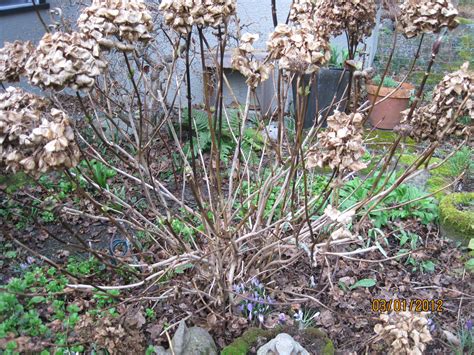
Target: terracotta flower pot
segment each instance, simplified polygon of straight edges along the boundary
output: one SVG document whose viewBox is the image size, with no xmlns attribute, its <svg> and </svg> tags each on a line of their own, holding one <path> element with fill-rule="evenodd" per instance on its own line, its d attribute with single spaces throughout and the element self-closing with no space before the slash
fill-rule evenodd
<svg viewBox="0 0 474 355">
<path fill-rule="evenodd" d="M 375 105 L 369 120 L 373 127 L 380 129 L 392 129 L 401 122 L 401 112 L 407 109 L 409 105 L 409 100 L 412 94 L 414 86 L 404 82 L 401 87 L 394 92 L 390 97 Z M 375 96 L 379 85 L 367 84 L 366 87 L 368 94 L 368 98 L 371 103 L 375 103 Z M 390 94 L 396 88 L 381 87 L 376 102 L 380 101 Z"/>
</svg>

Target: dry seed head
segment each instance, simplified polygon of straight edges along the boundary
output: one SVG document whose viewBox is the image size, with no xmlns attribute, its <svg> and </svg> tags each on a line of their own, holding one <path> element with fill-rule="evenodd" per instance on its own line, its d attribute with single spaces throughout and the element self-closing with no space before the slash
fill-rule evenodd
<svg viewBox="0 0 474 355">
<path fill-rule="evenodd" d="M 29 41 L 24 42 L 20 41 L 16 41 L 12 43 L 5 41 L 4 47 L 0 49 L 0 81 L 15 82 L 19 81 L 20 77 L 25 74 L 25 66 L 27 61 L 34 51 L 34 45 Z"/>
<path fill-rule="evenodd" d="M 351 210 L 343 213 L 338 210 L 331 205 L 328 205 L 323 213 L 329 218 L 330 223 L 336 226 L 335 230 L 331 234 L 331 238 L 334 240 L 346 238 L 354 238 L 354 235 L 350 231 L 348 226 L 352 221 L 355 214 L 355 210 Z"/>
<path fill-rule="evenodd" d="M 427 345 L 432 339 L 428 326 L 427 313 L 397 312 L 393 312 L 389 314 L 384 313 L 379 316 L 382 323 L 377 324 L 374 328 L 375 333 L 378 335 L 378 339 L 383 339 L 389 347 L 389 354 L 399 354 L 403 355 L 422 354 L 425 350 Z"/>
<path fill-rule="evenodd" d="M 315 13 L 318 26 L 324 32 L 333 36 L 337 36 L 341 34 L 345 31 L 359 43 L 366 37 L 370 36 L 375 25 L 376 15 L 376 5 L 374 0 L 318 0 L 316 3 Z"/>
<path fill-rule="evenodd" d="M 165 23 L 179 33 L 184 34 L 188 34 L 194 25 L 205 27 L 217 27 L 227 21 L 229 17 L 236 13 L 236 0 L 163 0 L 160 6 L 160 10 L 163 11 Z"/>
<path fill-rule="evenodd" d="M 472 71 L 469 71 L 469 63 L 467 62 L 462 65 L 461 69 L 453 73 L 448 74 L 444 78 L 434 89 L 432 98 L 429 103 L 416 109 L 410 121 L 408 121 L 408 117 L 409 109 L 403 112 L 402 124 L 409 124 L 411 127 L 411 136 L 417 141 L 429 140 L 433 142 L 443 140 L 446 136 L 454 134 L 458 136 L 466 135 L 470 133 L 470 129 L 458 120 L 457 114 L 458 110 L 464 102 L 463 108 L 460 112 L 460 116 L 468 116 L 474 119 L 474 75 Z"/>
<path fill-rule="evenodd" d="M 318 70 L 323 65 L 328 62 L 331 56 L 331 52 L 328 39 L 319 35 L 312 21 L 307 21 L 298 26 L 278 25 L 275 29 L 267 43 L 270 59 L 279 60 L 279 67 L 288 71 L 301 72 L 309 74 Z"/>
<path fill-rule="evenodd" d="M 326 130 L 318 133 L 318 142 L 314 147 L 309 150 L 306 164 L 308 168 L 329 166 L 331 169 L 338 168 L 341 172 L 348 171 L 359 171 L 367 166 L 361 161 L 365 151 L 363 144 L 363 125 L 362 127 L 363 118 L 362 114 L 358 113 L 347 114 L 343 112 L 335 111 L 335 113 L 327 119 L 328 126 Z"/>
<path fill-rule="evenodd" d="M 53 108 L 49 108 L 47 102 L 43 99 L 14 88 L 8 88 L 6 93 L 0 95 L 0 165 L 5 165 L 6 169 L 14 172 L 25 171 L 34 175 L 54 170 L 73 167 L 78 164 L 80 153 L 74 139 L 74 133 L 67 115 L 62 111 Z"/>
<path fill-rule="evenodd" d="M 456 19 L 458 12 L 451 2 L 450 0 L 418 0 L 420 1 L 405 0 L 400 7 L 400 14 L 397 27 L 399 31 L 403 33 L 406 38 L 411 38 L 423 33 L 439 33 L 445 26 L 449 29 L 455 28 L 458 24 Z"/>
<path fill-rule="evenodd" d="M 268 79 L 273 68 L 272 64 L 263 63 L 260 61 L 256 60 L 253 54 L 255 50 L 252 44 L 259 39 L 258 34 L 254 34 L 246 33 L 241 37 L 239 47 L 233 51 L 232 60 L 232 67 L 238 71 L 247 78 L 246 82 L 250 87 L 254 89 L 264 81 Z"/>
<path fill-rule="evenodd" d="M 152 17 L 144 2 L 140 0 L 93 0 L 91 6 L 84 8 L 77 22 L 81 33 L 96 40 L 100 44 L 103 49 L 110 49 L 115 48 L 124 51 L 133 51 L 137 42 L 147 42 L 152 39 L 151 33 L 153 29 Z"/>
<path fill-rule="evenodd" d="M 93 87 L 95 83 L 95 78 L 101 74 L 107 63 L 99 58 L 100 52 L 97 42 L 76 32 L 70 33 L 57 32 L 53 34 L 47 33 L 44 35 L 32 57 L 28 61 L 26 65 L 26 70 L 31 84 L 38 86 L 44 89 L 50 88 L 56 90 L 61 90 L 67 87 L 76 90 L 89 89 Z"/>
<path fill-rule="evenodd" d="M 294 1 L 290 10 L 290 15 L 289 20 L 296 24 L 300 24 L 306 21 L 313 19 L 314 14 L 315 2 L 312 0 L 294 0 Z"/>
<path fill-rule="evenodd" d="M 6 92 L 1 94 L 0 95 L 0 111 L 12 111 L 21 113 L 27 110 L 31 111 L 40 110 L 44 110 L 48 105 L 48 101 L 45 99 L 35 95 L 26 92 L 19 88 L 11 87 L 7 87 Z"/>
</svg>

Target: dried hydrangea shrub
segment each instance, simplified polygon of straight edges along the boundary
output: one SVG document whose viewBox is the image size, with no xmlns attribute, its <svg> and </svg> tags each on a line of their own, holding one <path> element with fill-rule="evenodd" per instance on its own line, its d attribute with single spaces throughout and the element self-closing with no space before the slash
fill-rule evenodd
<svg viewBox="0 0 474 355">
<path fill-rule="evenodd" d="M 405 37 L 410 38 L 414 37 L 419 34 L 426 33 L 439 33 L 445 26 L 449 29 L 455 28 L 458 24 L 456 19 L 458 12 L 451 2 L 450 0 L 405 0 L 400 6 L 400 14 L 397 26 L 398 30 L 403 33 Z"/>
<path fill-rule="evenodd" d="M 336 37 L 346 31 L 353 40 L 359 43 L 366 37 L 370 36 L 375 25 L 376 17 L 376 5 L 374 0 L 318 0 L 316 4 L 315 13 L 318 25 L 326 32 Z"/>
<path fill-rule="evenodd" d="M 19 89 L 8 88 L 6 93 L 0 95 L 0 163 L 13 172 L 25 171 L 34 175 L 43 172 L 77 166 L 80 154 L 74 138 L 74 133 L 67 115 L 62 111 L 48 107 L 47 101 L 34 95 L 26 93 Z"/>
<path fill-rule="evenodd" d="M 70 33 L 57 32 L 53 34 L 47 33 L 44 35 L 32 57 L 28 61 L 26 65 L 26 70 L 31 83 L 44 89 L 50 88 L 56 90 L 61 90 L 68 87 L 74 90 L 90 89 L 94 86 L 96 77 L 101 74 L 103 70 L 106 66 L 106 62 L 100 59 L 100 49 L 97 42 L 76 32 Z"/>
<path fill-rule="evenodd" d="M 411 136 L 417 141 L 429 140 L 430 141 L 441 141 L 445 136 L 454 134 L 460 136 L 469 133 L 470 129 L 457 119 L 457 112 L 464 100 L 467 100 L 462 111 L 460 112 L 460 116 L 467 116 L 474 117 L 474 75 L 472 71 L 469 71 L 469 63 L 467 62 L 462 65 L 461 69 L 453 73 L 446 75 L 440 83 L 434 89 L 432 98 L 429 104 L 420 107 L 416 109 L 410 122 L 407 117 L 409 110 L 404 111 L 401 123 L 411 125 Z"/>
<path fill-rule="evenodd" d="M 390 346 L 389 354 L 405 355 L 422 354 L 426 349 L 427 344 L 432 340 L 428 325 L 427 313 L 406 312 L 393 312 L 389 314 L 384 313 L 379 316 L 382 323 L 377 324 L 374 329 L 379 339 L 383 339 Z"/>
<path fill-rule="evenodd" d="M 270 59 L 279 60 L 279 67 L 290 71 L 301 72 L 308 74 L 315 72 L 322 66 L 329 61 L 331 54 L 330 46 L 327 38 L 322 36 L 315 30 L 315 24 L 311 21 L 306 21 L 298 27 L 285 25 L 278 25 L 275 29 L 267 43 Z"/>
<path fill-rule="evenodd" d="M 308 153 L 306 166 L 309 168 L 329 166 L 332 169 L 338 168 L 340 172 L 351 171 L 355 172 L 367 167 L 361 160 L 365 152 L 363 145 L 363 115 L 359 113 L 347 114 L 343 112 L 335 111 L 335 113 L 327 119 L 328 128 L 318 134 L 318 142 L 316 147 L 310 149 Z"/>
<path fill-rule="evenodd" d="M 160 5 L 160 10 L 163 11 L 165 24 L 171 27 L 177 32 L 185 35 L 189 33 L 194 25 L 198 25 L 204 27 L 217 27 L 226 22 L 228 18 L 236 13 L 236 0 L 164 0 Z"/>
<path fill-rule="evenodd" d="M 135 43 L 140 42 L 147 42 L 152 39 L 151 33 L 153 29 L 152 17 L 144 2 L 140 0 L 93 0 L 91 6 L 84 8 L 77 22 L 81 33 L 96 40 L 100 44 L 103 49 L 112 49 L 114 48 L 125 51 L 132 51 L 135 47 Z"/>
<path fill-rule="evenodd" d="M 253 54 L 255 50 L 252 44 L 259 39 L 259 34 L 254 34 L 246 33 L 241 37 L 239 47 L 233 51 L 232 60 L 232 67 L 238 71 L 247 78 L 246 82 L 250 87 L 254 89 L 264 81 L 268 79 L 273 68 L 272 64 L 263 63 L 255 59 Z"/>
<path fill-rule="evenodd" d="M 34 51 L 34 45 L 29 41 L 24 42 L 18 40 L 12 43 L 5 41 L 4 47 L 0 49 L 0 81 L 15 82 L 19 81 L 20 77 L 25 74 L 25 66 L 27 61 Z"/>
</svg>

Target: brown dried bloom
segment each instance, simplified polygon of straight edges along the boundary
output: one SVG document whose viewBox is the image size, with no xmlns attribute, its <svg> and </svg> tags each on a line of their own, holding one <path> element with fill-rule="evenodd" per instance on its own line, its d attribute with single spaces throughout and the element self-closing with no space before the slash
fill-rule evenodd
<svg viewBox="0 0 474 355">
<path fill-rule="evenodd" d="M 255 58 L 253 54 L 255 51 L 253 44 L 259 38 L 258 34 L 245 33 L 241 38 L 239 47 L 234 50 L 232 57 L 232 66 L 247 78 L 246 82 L 250 87 L 254 89 L 264 81 L 268 79 L 273 68 L 273 65 L 260 62 Z"/>
<path fill-rule="evenodd" d="M 102 70 L 106 67 L 106 63 L 99 58 L 99 46 L 95 41 L 76 32 L 70 33 L 57 32 L 53 34 L 47 32 L 40 42 L 35 52 L 26 65 L 26 70 L 31 83 L 44 89 L 49 88 L 57 90 L 61 90 L 67 87 L 77 90 L 92 88 L 95 83 L 95 77 L 101 74 Z"/>
<path fill-rule="evenodd" d="M 334 224 L 336 226 L 335 230 L 331 232 L 331 239 L 336 240 L 346 238 L 354 238 L 354 236 L 349 229 L 348 226 L 352 221 L 355 214 L 355 210 L 350 210 L 343 213 L 338 210 L 329 204 L 324 211 L 325 216 L 327 216 L 333 225 Z"/>
<path fill-rule="evenodd" d="M 416 1 L 412 0 L 405 0 L 400 7 L 400 14 L 397 27 L 399 31 L 403 33 L 405 37 L 410 38 L 422 33 L 439 33 L 443 27 L 447 27 L 449 30 L 455 28 L 458 24 L 456 19 L 458 12 L 451 2 L 450 0 L 420 0 Z"/>
<path fill-rule="evenodd" d="M 163 11 L 165 23 L 179 33 L 184 34 L 189 33 L 194 25 L 198 25 L 204 27 L 217 27 L 225 22 L 232 15 L 236 12 L 236 0 L 163 0 L 160 6 L 160 10 Z"/>
<path fill-rule="evenodd" d="M 290 10 L 290 15 L 289 20 L 296 24 L 300 24 L 306 21 L 313 19 L 315 4 L 314 0 L 294 0 L 294 1 Z"/>
<path fill-rule="evenodd" d="M 337 36 L 341 34 L 345 31 L 349 34 L 349 36 L 359 43 L 366 37 L 370 36 L 375 25 L 376 15 L 376 6 L 374 0 L 318 0 L 315 7 L 316 21 L 318 26 L 330 35 Z"/>
<path fill-rule="evenodd" d="M 151 33 L 153 29 L 152 17 L 144 2 L 140 0 L 93 0 L 92 5 L 82 10 L 82 13 L 77 22 L 81 33 L 96 40 L 104 49 L 110 49 L 115 48 L 124 51 L 132 51 L 136 42 L 147 42 L 152 39 Z"/>
<path fill-rule="evenodd" d="M 427 313 L 407 312 L 393 312 L 389 314 L 384 313 L 380 315 L 381 324 L 377 324 L 374 329 L 377 334 L 379 339 L 383 339 L 390 346 L 389 354 L 409 355 L 416 354 L 422 355 L 425 350 L 427 345 L 432 339 L 428 326 Z"/>
<path fill-rule="evenodd" d="M 327 120 L 328 126 L 326 130 L 319 133 L 317 145 L 309 150 L 306 164 L 308 168 L 328 166 L 333 169 L 337 167 L 342 172 L 348 170 L 356 172 L 367 167 L 361 160 L 365 152 L 362 135 L 363 129 L 363 116 L 359 113 L 349 115 L 343 112 L 335 111 L 334 115 L 330 116 Z"/>
<path fill-rule="evenodd" d="M 0 49 L 0 81 L 16 82 L 19 81 L 20 77 L 25 74 L 25 64 L 34 51 L 34 45 L 29 41 L 24 42 L 20 41 L 16 41 L 12 43 L 6 41 L 4 47 Z"/>
<path fill-rule="evenodd" d="M 459 136 L 469 132 L 469 128 L 458 120 L 457 113 L 464 100 L 467 100 L 464 105 L 459 116 L 467 116 L 474 117 L 474 77 L 473 73 L 469 71 L 469 63 L 467 62 L 462 65 L 461 69 L 453 73 L 446 75 L 442 81 L 435 87 L 432 99 L 429 104 L 416 109 L 410 122 L 408 122 L 408 117 L 409 109 L 403 112 L 402 124 L 410 124 L 412 128 L 411 135 L 416 141 L 421 141 L 425 140 L 434 141 L 440 141 L 447 135 L 455 134 Z"/>
<path fill-rule="evenodd" d="M 48 101 L 45 99 L 35 95 L 26 92 L 21 89 L 13 87 L 8 87 L 5 93 L 0 94 L 1 99 L 0 102 L 0 111 L 14 111 L 20 113 L 24 112 L 26 110 L 34 111 L 35 110 L 44 110 L 48 105 Z"/>
<path fill-rule="evenodd" d="M 329 60 L 331 56 L 331 52 L 328 40 L 317 32 L 312 21 L 306 21 L 298 27 L 294 27 L 286 25 L 278 25 L 270 36 L 270 38 L 267 44 L 270 55 L 270 59 L 279 60 L 279 68 L 299 72 L 312 73 L 316 71 Z"/>
<path fill-rule="evenodd" d="M 141 328 L 145 320 L 141 312 L 137 312 L 132 315 L 126 314 L 119 317 L 114 317 L 109 315 L 101 318 L 97 318 L 90 315 L 86 315 L 80 319 L 76 328 L 76 332 L 81 341 L 89 343 L 92 341 L 99 348 L 106 349 L 112 354 L 144 354 L 146 341 L 144 336 L 144 332 Z M 138 319 L 139 316 L 142 320 Z"/>
<path fill-rule="evenodd" d="M 62 111 L 53 108 L 49 109 L 46 101 L 43 99 L 14 88 L 8 88 L 6 93 L 0 95 L 0 165 L 5 165 L 7 169 L 15 172 L 21 170 L 35 174 L 52 170 L 67 168 L 77 165 L 79 158 L 79 150 L 74 139 L 74 133 L 67 115 Z"/>
</svg>

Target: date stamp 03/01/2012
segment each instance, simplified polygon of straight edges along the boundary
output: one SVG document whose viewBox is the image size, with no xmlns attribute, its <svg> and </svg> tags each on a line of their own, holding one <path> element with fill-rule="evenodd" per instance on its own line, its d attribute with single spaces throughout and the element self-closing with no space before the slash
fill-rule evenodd
<svg viewBox="0 0 474 355">
<path fill-rule="evenodd" d="M 373 312 L 383 313 L 386 312 L 403 312 L 407 311 L 412 312 L 443 312 L 443 300 L 414 299 L 371 299 L 371 308 Z"/>
</svg>

